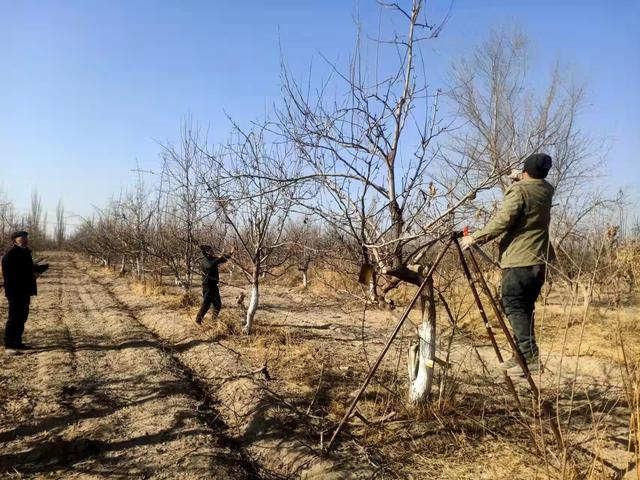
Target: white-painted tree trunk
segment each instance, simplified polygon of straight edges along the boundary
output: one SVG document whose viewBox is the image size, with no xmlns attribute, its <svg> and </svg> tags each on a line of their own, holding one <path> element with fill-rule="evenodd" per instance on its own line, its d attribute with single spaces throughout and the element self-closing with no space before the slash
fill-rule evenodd
<svg viewBox="0 0 640 480">
<path fill-rule="evenodd" d="M 305 290 L 308 286 L 308 273 L 306 269 L 304 270 L 302 270 L 302 279 L 303 287 Z"/>
<path fill-rule="evenodd" d="M 376 286 L 375 281 L 371 281 L 369 285 L 369 289 L 368 293 L 370 301 L 374 302 L 377 300 L 376 297 Z"/>
<path fill-rule="evenodd" d="M 246 322 L 244 328 L 244 333 L 249 334 L 251 333 L 254 321 L 255 314 L 258 308 L 259 298 L 259 283 L 257 273 L 253 279 L 249 304 L 246 314 Z"/>
<path fill-rule="evenodd" d="M 420 404 L 427 401 L 430 393 L 433 381 L 435 362 L 436 332 L 436 317 L 434 293 L 432 281 L 426 285 L 421 301 L 422 315 L 422 322 L 418 330 L 418 341 L 410 346 L 408 358 L 408 367 L 410 384 L 409 391 L 409 401 L 414 404 Z"/>
</svg>

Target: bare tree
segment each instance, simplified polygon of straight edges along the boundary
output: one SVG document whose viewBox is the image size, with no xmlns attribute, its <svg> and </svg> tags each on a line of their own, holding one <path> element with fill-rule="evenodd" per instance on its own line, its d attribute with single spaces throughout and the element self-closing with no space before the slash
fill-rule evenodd
<svg viewBox="0 0 640 480">
<path fill-rule="evenodd" d="M 73 248 L 86 254 L 93 260 L 101 264 L 106 267 L 112 266 L 112 260 L 118 256 L 124 257 L 124 253 L 126 249 L 119 237 L 121 231 L 122 215 L 119 213 L 116 201 L 112 201 L 103 209 L 98 209 L 92 218 L 84 220 L 78 228 L 69 243 Z"/>
<path fill-rule="evenodd" d="M 278 116 L 285 136 L 296 145 L 298 156 L 305 161 L 305 179 L 316 182 L 322 189 L 315 202 L 307 205 L 309 211 L 320 216 L 345 237 L 348 244 L 356 245 L 359 261 L 377 265 L 370 294 L 380 305 L 388 305 L 386 295 L 403 281 L 419 286 L 425 279 L 422 273 L 428 260 L 427 251 L 452 228 L 452 213 L 480 190 L 492 187 L 502 172 L 496 171 L 473 182 L 460 172 L 451 184 L 439 193 L 429 169 L 440 171 L 444 166 L 438 165 L 439 151 L 433 140 L 449 128 L 438 116 L 441 92 L 426 85 L 426 67 L 420 48 L 421 43 L 438 35 L 443 24 L 431 24 L 426 19 L 423 1 L 414 0 L 407 11 L 397 4 L 383 5 L 407 21 L 407 32 L 375 43 L 382 48 L 386 45 L 396 52 L 397 63 L 391 68 L 373 68 L 363 60 L 359 42 L 347 73 L 342 73 L 333 65 L 329 65 L 340 86 L 346 87 L 342 96 L 327 99 L 328 83 L 313 91 L 301 87 L 284 69 L 284 106 Z M 410 400 L 422 403 L 427 397 L 432 384 L 436 324 L 433 287 L 424 289 L 422 304 L 423 321 L 417 332 L 420 354 L 412 356 L 418 364 L 410 366 L 410 372 L 419 372 L 411 379 Z M 455 198 L 448 194 L 459 185 L 467 191 Z"/>
<path fill-rule="evenodd" d="M 457 111 L 461 126 L 451 132 L 445 155 L 450 163 L 465 165 L 477 176 L 485 176 L 496 170 L 506 171 L 512 168 L 521 168 L 523 159 L 531 153 L 542 151 L 553 156 L 553 166 L 548 179 L 556 190 L 552 215 L 552 240 L 559 259 L 549 270 L 551 277 L 568 283 L 572 289 L 579 288 L 586 292 L 590 289 L 578 280 L 580 268 L 574 263 L 576 245 L 583 245 L 591 222 L 610 202 L 594 186 L 593 180 L 600 173 L 602 162 L 594 158 L 598 151 L 593 141 L 580 130 L 577 120 L 585 95 L 584 87 L 572 81 L 564 80 L 559 64 L 546 73 L 529 71 L 530 56 L 527 38 L 518 31 L 499 30 L 491 33 L 487 40 L 477 48 L 472 56 L 455 64 L 452 69 L 452 86 L 450 96 Z M 490 194 L 477 201 L 466 205 L 464 215 L 468 218 L 487 220 L 497 207 L 497 199 Z M 534 75 L 537 80 L 546 77 L 546 87 L 539 89 L 531 86 Z M 497 185 L 504 191 L 510 183 L 505 176 Z"/>
<path fill-rule="evenodd" d="M 209 194 L 209 203 L 224 220 L 233 236 L 237 254 L 231 260 L 239 266 L 250 284 L 251 291 L 244 329 L 247 334 L 251 333 L 260 298 L 260 282 L 263 275 L 274 274 L 275 269 L 284 265 L 287 259 L 284 247 L 284 235 L 289 213 L 294 202 L 298 200 L 299 186 L 295 181 L 283 186 L 280 180 L 292 173 L 296 174 L 296 160 L 290 145 L 270 143 L 267 138 L 268 132 L 265 125 L 259 125 L 247 132 L 236 125 L 232 139 L 227 145 L 209 154 L 209 167 L 203 178 Z"/>
<path fill-rule="evenodd" d="M 54 238 L 57 248 L 61 249 L 65 239 L 66 233 L 66 228 L 64 208 L 62 201 L 63 200 L 59 200 L 56 210 L 56 222 L 54 230 Z"/>
<path fill-rule="evenodd" d="M 202 150 L 206 147 L 205 139 L 202 139 L 198 128 L 194 128 L 189 119 L 182 125 L 180 142 L 176 145 L 171 143 L 164 144 L 162 155 L 163 164 L 157 208 L 158 235 L 154 238 L 154 254 L 172 269 L 178 282 L 187 293 L 191 289 L 196 262 L 199 255 L 198 243 L 202 241 L 205 222 L 212 212 L 206 209 L 204 185 L 201 180 L 201 171 L 205 163 L 205 155 Z"/>
<path fill-rule="evenodd" d="M 470 58 L 464 59 L 453 66 L 450 95 L 462 125 L 451 133 L 445 154 L 452 163 L 466 164 L 477 176 L 486 176 L 495 171 L 507 171 L 513 168 L 521 168 L 523 159 L 531 153 L 542 151 L 551 154 L 554 162 L 548 179 L 556 189 L 554 215 L 555 241 L 561 244 L 585 215 L 601 202 L 599 195 L 586 195 L 586 187 L 598 173 L 593 157 L 593 141 L 582 133 L 577 124 L 577 119 L 585 94 L 584 88 L 574 82 L 568 82 L 563 79 L 559 65 L 549 72 L 547 86 L 539 90 L 531 86 L 531 77 L 538 79 L 545 73 L 529 71 L 529 51 L 527 38 L 521 32 L 501 30 L 492 33 Z M 480 218 L 493 214 L 496 202 L 486 197 L 488 207 L 481 202 L 469 205 Z M 504 191 L 508 186 L 509 180 L 504 176 L 497 185 Z"/>
<path fill-rule="evenodd" d="M 34 248 L 40 248 L 42 244 L 46 241 L 46 220 L 43 209 L 42 200 L 37 191 L 38 190 L 34 190 L 31 195 L 30 209 L 27 220 L 27 225 L 31 238 L 31 243 Z"/>
</svg>

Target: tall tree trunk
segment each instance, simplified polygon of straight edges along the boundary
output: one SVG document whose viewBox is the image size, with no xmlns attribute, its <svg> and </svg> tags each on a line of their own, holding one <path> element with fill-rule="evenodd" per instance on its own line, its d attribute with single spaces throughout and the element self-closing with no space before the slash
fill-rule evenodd
<svg viewBox="0 0 640 480">
<path fill-rule="evenodd" d="M 427 401 L 432 385 L 434 375 L 436 339 L 436 314 L 433 281 L 429 280 L 422 294 L 421 301 L 422 322 L 418 330 L 418 342 L 410 346 L 408 362 L 409 377 L 410 381 L 409 396 L 409 401 L 414 404 L 420 404 Z"/>
<path fill-rule="evenodd" d="M 251 294 L 249 304 L 246 315 L 246 321 L 244 331 L 247 335 L 251 333 L 254 322 L 255 314 L 258 308 L 259 300 L 259 273 L 257 268 L 253 274 L 252 282 L 251 287 Z"/>
</svg>

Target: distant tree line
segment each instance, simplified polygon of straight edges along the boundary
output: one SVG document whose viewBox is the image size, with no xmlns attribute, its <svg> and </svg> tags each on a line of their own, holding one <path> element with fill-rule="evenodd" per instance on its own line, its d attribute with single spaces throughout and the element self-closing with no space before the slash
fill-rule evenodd
<svg viewBox="0 0 640 480">
<path fill-rule="evenodd" d="M 29 234 L 30 245 L 33 250 L 45 250 L 62 249 L 67 239 L 67 223 L 64 206 L 61 200 L 57 204 L 54 222 L 49 222 L 48 216 L 43 207 L 42 199 L 35 189 L 31 195 L 30 207 L 28 212 L 18 212 L 12 199 L 5 193 L 0 191 L 0 239 L 3 251 L 10 246 L 10 235 L 17 230 L 26 230 Z"/>
</svg>

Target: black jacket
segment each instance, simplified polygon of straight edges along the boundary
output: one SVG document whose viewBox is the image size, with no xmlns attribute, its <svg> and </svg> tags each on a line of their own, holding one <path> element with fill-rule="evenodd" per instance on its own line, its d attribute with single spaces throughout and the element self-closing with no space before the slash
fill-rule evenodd
<svg viewBox="0 0 640 480">
<path fill-rule="evenodd" d="M 13 246 L 2 258 L 2 272 L 4 279 L 4 283 L 5 297 L 10 298 L 21 297 L 37 295 L 37 285 L 34 273 L 42 273 L 49 267 L 45 265 L 35 265 L 33 262 L 30 249 Z"/>
<path fill-rule="evenodd" d="M 203 286 L 214 284 L 217 284 L 219 281 L 219 274 L 218 265 L 226 262 L 230 257 L 229 255 L 223 255 L 219 257 L 205 255 L 201 262 L 201 266 L 203 274 L 203 278 L 202 282 Z"/>
</svg>

